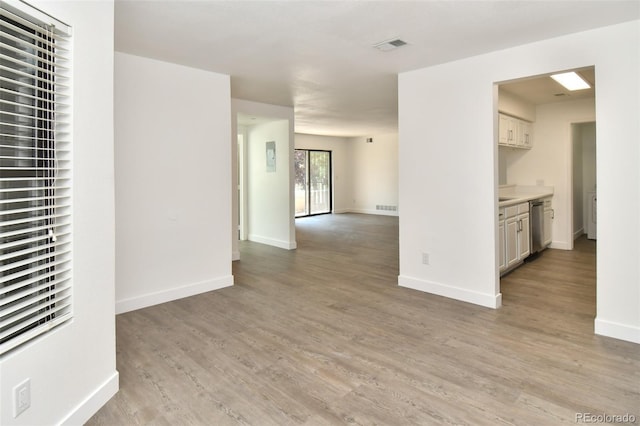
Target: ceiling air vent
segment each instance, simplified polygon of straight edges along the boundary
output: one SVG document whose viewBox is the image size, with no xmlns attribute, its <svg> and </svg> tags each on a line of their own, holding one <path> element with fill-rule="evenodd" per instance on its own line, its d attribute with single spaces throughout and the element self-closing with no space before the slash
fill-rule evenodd
<svg viewBox="0 0 640 426">
<path fill-rule="evenodd" d="M 378 43 L 373 46 L 375 48 L 381 51 L 388 51 L 393 50 L 399 47 L 403 46 L 407 44 L 406 42 L 398 38 L 394 38 L 396 39 L 393 39 Z"/>
</svg>

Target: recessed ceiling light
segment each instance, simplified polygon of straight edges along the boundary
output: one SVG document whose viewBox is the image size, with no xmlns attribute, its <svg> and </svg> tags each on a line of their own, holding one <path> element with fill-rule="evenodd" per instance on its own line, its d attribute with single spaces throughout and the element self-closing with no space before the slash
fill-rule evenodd
<svg viewBox="0 0 640 426">
<path fill-rule="evenodd" d="M 398 38 L 397 38 L 385 41 L 373 45 L 373 47 L 379 50 L 384 51 L 389 51 L 408 44 L 404 41 Z"/>
<path fill-rule="evenodd" d="M 551 75 L 551 79 L 552 78 L 567 89 L 571 91 L 587 89 L 591 87 L 584 79 L 574 72 L 568 72 L 564 73 Z"/>
</svg>

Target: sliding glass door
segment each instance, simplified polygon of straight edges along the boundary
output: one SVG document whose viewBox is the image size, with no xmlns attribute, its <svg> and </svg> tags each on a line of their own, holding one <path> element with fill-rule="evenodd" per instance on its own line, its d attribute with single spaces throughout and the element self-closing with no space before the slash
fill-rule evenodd
<svg viewBox="0 0 640 426">
<path fill-rule="evenodd" d="M 295 150 L 295 213 L 296 217 L 306 216 L 319 214 L 330 213 L 332 208 L 331 159 L 331 151 L 307 150 Z"/>
</svg>

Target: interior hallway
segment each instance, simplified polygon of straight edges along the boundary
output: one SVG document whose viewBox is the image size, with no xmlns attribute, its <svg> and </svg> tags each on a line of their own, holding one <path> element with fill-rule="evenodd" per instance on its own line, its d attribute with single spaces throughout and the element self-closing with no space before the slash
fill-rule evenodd
<svg viewBox="0 0 640 426">
<path fill-rule="evenodd" d="M 546 250 L 538 260 L 527 264 L 502 279 L 503 308 L 494 310 L 398 287 L 398 217 L 342 214 L 311 217 L 297 220 L 298 250 L 288 251 L 250 242 L 241 244 L 242 259 L 233 266 L 236 286 L 124 314 L 117 316 L 117 367 L 120 373 L 120 392 L 90 420 L 89 425 L 148 424 L 256 425 L 413 424 L 543 424 L 576 423 L 576 413 L 634 414 L 640 420 L 640 346 L 592 334 L 595 311 L 595 242 L 579 239 L 573 252 Z"/>
</svg>

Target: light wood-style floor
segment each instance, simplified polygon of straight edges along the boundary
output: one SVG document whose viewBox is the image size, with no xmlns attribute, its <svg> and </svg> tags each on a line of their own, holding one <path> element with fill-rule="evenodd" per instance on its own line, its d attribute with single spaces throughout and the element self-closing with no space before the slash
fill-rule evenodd
<svg viewBox="0 0 640 426">
<path fill-rule="evenodd" d="M 547 250 L 537 259 L 502 278 L 503 308 L 494 310 L 398 287 L 398 219 L 393 217 L 346 214 L 304 218 L 297 221 L 298 250 L 288 251 L 248 242 L 241 245 L 242 260 L 233 265 L 236 286 L 117 316 L 117 367 L 120 373 L 120 392 L 90 420 L 89 425 L 153 424 L 158 425 L 430 425 L 449 424 L 494 425 L 499 424 L 532 425 L 576 424 L 576 413 L 619 415 L 630 413 L 640 422 L 640 345 L 594 335 L 595 299 L 595 243 L 582 238 L 574 251 Z"/>
</svg>

